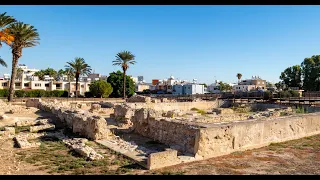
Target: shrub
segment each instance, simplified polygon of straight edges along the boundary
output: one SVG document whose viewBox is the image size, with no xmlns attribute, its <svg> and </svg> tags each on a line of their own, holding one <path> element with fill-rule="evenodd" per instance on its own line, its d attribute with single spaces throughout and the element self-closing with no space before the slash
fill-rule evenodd
<svg viewBox="0 0 320 180">
<path fill-rule="evenodd" d="M 291 95 L 291 97 L 299 97 L 301 95 L 296 91 L 290 90 L 289 92 Z"/>
<path fill-rule="evenodd" d="M 273 96 L 272 92 L 268 91 L 265 91 L 263 94 L 263 99 L 265 100 L 269 100 L 273 98 Z"/>
<path fill-rule="evenodd" d="M 93 94 L 89 91 L 87 92 L 85 92 L 85 97 L 89 98 L 93 97 Z"/>
<path fill-rule="evenodd" d="M 24 97 L 25 95 L 25 91 L 21 90 L 16 90 L 14 93 L 15 97 Z"/>
<path fill-rule="evenodd" d="M 15 97 L 49 97 L 68 97 L 68 93 L 67 91 L 57 90 L 52 91 L 38 90 L 26 90 L 28 91 L 22 90 L 16 90 L 14 96 L 15 94 Z M 0 89 L 0 97 L 8 97 L 9 93 L 7 89 Z"/>
<path fill-rule="evenodd" d="M 0 89 L 0 97 L 8 97 L 9 93 L 8 89 Z"/>
</svg>

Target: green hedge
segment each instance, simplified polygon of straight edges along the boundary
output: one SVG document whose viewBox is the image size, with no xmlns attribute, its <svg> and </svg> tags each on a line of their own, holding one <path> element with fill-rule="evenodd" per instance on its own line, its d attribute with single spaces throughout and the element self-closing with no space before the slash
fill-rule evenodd
<svg viewBox="0 0 320 180">
<path fill-rule="evenodd" d="M 38 90 L 30 90 L 26 91 L 22 90 L 16 90 L 15 93 L 15 97 L 68 97 L 68 93 L 67 91 L 57 90 L 52 91 Z M 0 97 L 8 97 L 9 94 L 8 89 L 0 89 Z"/>
</svg>

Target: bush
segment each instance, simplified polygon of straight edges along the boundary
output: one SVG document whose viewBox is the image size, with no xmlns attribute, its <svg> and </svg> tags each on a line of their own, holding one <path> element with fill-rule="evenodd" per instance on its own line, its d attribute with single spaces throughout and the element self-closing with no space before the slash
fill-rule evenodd
<svg viewBox="0 0 320 180">
<path fill-rule="evenodd" d="M 8 89 L 0 89 L 0 97 L 8 97 L 9 95 L 9 93 Z"/>
<path fill-rule="evenodd" d="M 25 97 L 25 91 L 21 90 L 17 90 L 14 92 L 14 96 L 17 97 Z"/>
<path fill-rule="evenodd" d="M 269 100 L 273 98 L 273 96 L 272 92 L 268 91 L 265 91 L 263 95 L 263 99 L 265 100 Z"/>
<path fill-rule="evenodd" d="M 90 92 L 85 92 L 85 97 L 89 98 L 93 97 L 92 93 L 89 91 Z"/>
<path fill-rule="evenodd" d="M 67 91 L 57 90 L 52 91 L 38 90 L 26 90 L 28 91 L 22 90 L 16 90 L 14 95 L 19 98 L 22 97 L 68 97 L 68 93 Z M 8 97 L 9 93 L 7 89 L 1 89 L 0 92 L 0 97 Z"/>
<path fill-rule="evenodd" d="M 289 92 L 291 95 L 291 97 L 299 97 L 301 95 L 296 91 L 290 90 Z"/>
</svg>

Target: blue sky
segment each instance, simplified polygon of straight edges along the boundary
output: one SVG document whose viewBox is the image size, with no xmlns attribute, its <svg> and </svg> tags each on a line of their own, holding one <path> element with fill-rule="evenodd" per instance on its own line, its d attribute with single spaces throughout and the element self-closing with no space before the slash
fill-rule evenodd
<svg viewBox="0 0 320 180">
<path fill-rule="evenodd" d="M 49 67 L 56 69 L 63 68 L 66 62 L 72 60 L 76 57 L 83 57 L 96 72 L 106 75 L 113 71 L 119 70 L 119 67 L 112 66 L 112 62 L 119 51 L 128 50 L 136 55 L 137 64 L 129 68 L 128 74 L 135 76 L 142 75 L 148 83 L 153 79 L 163 79 L 172 75 L 180 79 L 191 80 L 195 77 L 200 82 L 211 83 L 216 79 L 228 82 L 237 82 L 236 73 L 241 72 L 244 78 L 249 78 L 253 75 L 258 75 L 267 80 L 275 82 L 279 80 L 279 75 L 285 68 L 302 62 L 304 58 L 320 53 L 320 6 L 314 6 L 178 6 L 104 6 L 0 6 L 0 13 L 5 12 L 26 23 L 34 25 L 40 33 L 41 43 L 38 47 L 24 49 L 20 62 L 25 64 L 32 68 L 43 69 Z M 0 74 L 11 72 L 11 57 L 10 49 L 4 45 L 0 50 L 0 55 L 9 64 L 9 68 L 0 67 Z"/>
</svg>

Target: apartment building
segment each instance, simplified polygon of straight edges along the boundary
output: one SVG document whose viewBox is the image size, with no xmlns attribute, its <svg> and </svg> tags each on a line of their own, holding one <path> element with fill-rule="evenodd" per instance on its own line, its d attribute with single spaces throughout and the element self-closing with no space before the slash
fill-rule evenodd
<svg viewBox="0 0 320 180">
<path fill-rule="evenodd" d="M 26 65 L 22 64 L 23 65 L 19 64 L 17 68 L 22 68 L 23 72 L 18 74 L 16 79 L 14 89 L 17 90 L 44 90 L 48 91 L 59 90 L 64 90 L 70 92 L 71 96 L 75 95 L 76 91 L 76 83 L 74 78 L 69 84 L 68 80 L 68 77 L 64 75 L 57 82 L 54 78 L 47 76 L 45 76 L 43 81 L 38 78 L 37 76 L 34 76 L 35 71 L 36 72 L 40 70 L 36 69 L 29 69 Z M 78 94 L 83 95 L 84 95 L 85 92 L 89 91 L 89 86 L 91 82 L 91 79 L 86 77 L 82 77 L 78 83 Z M 0 89 L 8 89 L 10 86 L 10 78 L 8 78 L 8 74 L 4 74 L 4 78 L 0 78 Z M 97 76 L 97 74 L 96 73 L 93 77 Z"/>
<path fill-rule="evenodd" d="M 234 85 L 232 91 L 235 92 L 243 92 L 255 90 L 266 90 L 266 80 L 261 79 L 259 76 L 252 76 L 252 78 L 250 79 L 242 80 L 242 81 L 237 84 L 239 85 Z"/>
</svg>

